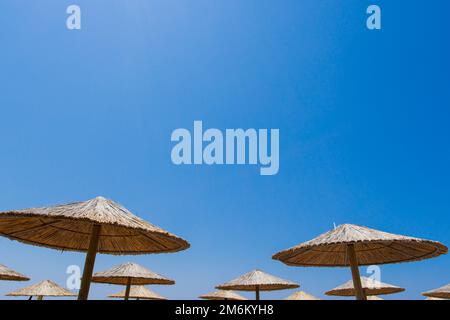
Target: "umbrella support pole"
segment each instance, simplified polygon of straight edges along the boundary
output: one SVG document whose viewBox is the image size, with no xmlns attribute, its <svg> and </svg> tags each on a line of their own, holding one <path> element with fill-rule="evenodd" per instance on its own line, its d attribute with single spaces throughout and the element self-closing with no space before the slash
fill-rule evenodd
<svg viewBox="0 0 450 320">
<path fill-rule="evenodd" d="M 131 287 L 131 278 L 128 278 L 127 281 L 126 287 L 125 296 L 124 300 L 129 300 L 130 291 Z"/>
<path fill-rule="evenodd" d="M 256 300 L 259 301 L 260 299 L 260 290 L 259 286 L 257 286 L 255 292 L 256 290 Z"/>
<path fill-rule="evenodd" d="M 87 300 L 88 298 L 91 281 L 97 252 L 98 248 L 99 238 L 101 229 L 101 225 L 94 224 L 92 228 L 89 245 L 88 251 L 86 257 L 84 269 L 82 278 L 80 292 L 79 290 L 78 300 Z"/>
<path fill-rule="evenodd" d="M 362 287 L 361 281 L 358 264 L 356 254 L 356 252 L 353 244 L 351 244 L 347 246 L 347 254 L 350 264 L 352 274 L 353 284 L 355 289 L 356 295 L 357 300 L 367 300 L 366 296 Z"/>
</svg>

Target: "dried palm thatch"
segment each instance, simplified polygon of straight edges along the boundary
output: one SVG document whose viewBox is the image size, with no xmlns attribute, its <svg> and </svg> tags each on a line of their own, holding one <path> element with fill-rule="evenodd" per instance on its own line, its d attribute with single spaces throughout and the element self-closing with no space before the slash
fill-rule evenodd
<svg viewBox="0 0 450 320">
<path fill-rule="evenodd" d="M 7 296 L 25 296 L 34 297 L 32 296 L 41 297 L 49 296 L 54 297 L 72 297 L 76 295 L 69 291 L 61 287 L 55 283 L 49 280 L 45 280 L 37 284 L 23 288 L 19 290 L 7 294 Z"/>
<path fill-rule="evenodd" d="M 168 285 L 172 285 L 176 282 L 156 273 L 144 267 L 134 263 L 126 263 L 121 265 L 117 266 L 105 271 L 96 273 L 93 275 L 92 282 L 113 284 L 120 285 L 127 285 L 131 280 L 131 285 L 144 285 L 151 284 Z"/>
<path fill-rule="evenodd" d="M 203 295 L 202 295 L 198 298 L 209 300 L 228 300 L 241 301 L 248 300 L 248 299 L 232 291 L 219 290 L 214 292 Z"/>
<path fill-rule="evenodd" d="M 384 295 L 397 293 L 405 291 L 405 289 L 392 285 L 380 282 L 374 279 L 369 278 L 365 277 L 361 277 L 361 282 L 365 295 L 368 296 Z M 326 295 L 333 296 L 355 296 L 356 293 L 352 279 L 344 284 L 333 289 L 325 293 Z"/>
<path fill-rule="evenodd" d="M 448 248 L 442 244 L 438 242 L 388 233 L 350 224 L 344 224 L 314 239 L 286 250 L 281 251 L 273 256 L 273 259 L 279 260 L 288 265 L 294 266 L 333 267 L 339 266 L 344 267 L 350 265 L 347 253 L 347 245 L 352 244 L 354 245 L 359 265 L 363 266 L 367 265 L 397 263 L 401 262 L 414 261 L 435 257 L 448 252 Z"/>
<path fill-rule="evenodd" d="M 135 263 L 127 263 L 115 267 L 105 271 L 94 274 L 92 281 L 99 283 L 105 283 L 122 285 L 126 285 L 124 299 L 129 300 L 132 285 L 158 284 L 163 285 L 173 285 L 175 282 L 151 271 Z"/>
<path fill-rule="evenodd" d="M 216 287 L 217 289 L 224 290 L 252 291 L 255 291 L 258 287 L 260 291 L 273 291 L 278 290 L 298 288 L 300 286 L 293 282 L 279 278 L 275 276 L 265 273 L 260 270 L 254 270 L 246 274 L 245 274 L 238 278 Z"/>
<path fill-rule="evenodd" d="M 166 300 L 168 299 L 152 291 L 144 286 L 139 285 L 137 286 L 132 286 L 130 290 L 129 297 L 130 298 L 134 299 L 155 300 Z M 124 299 L 126 294 L 126 290 L 123 290 L 116 294 L 110 295 L 107 297 L 114 298 L 120 298 Z"/>
<path fill-rule="evenodd" d="M 26 281 L 30 280 L 28 277 L 17 272 L 8 268 L 5 266 L 0 264 L 0 280 L 15 281 Z"/>
<path fill-rule="evenodd" d="M 265 273 L 260 270 L 254 270 L 238 278 L 224 284 L 215 287 L 220 290 L 256 291 L 256 300 L 259 300 L 260 291 L 271 291 L 289 289 L 297 288 L 300 286 L 293 282 L 279 278 L 269 274 Z"/>
<path fill-rule="evenodd" d="M 88 250 L 91 231 L 93 225 L 102 225 L 98 246 L 98 252 L 108 254 L 125 254 L 129 255 L 180 251 L 189 248 L 189 244 L 184 240 L 139 218 L 122 206 L 101 196 L 87 201 L 49 207 L 0 212 L 0 234 L 11 239 L 34 245 L 49 247 L 55 249 L 84 252 Z"/>
<path fill-rule="evenodd" d="M 450 284 L 447 285 L 442 287 L 434 290 L 423 293 L 424 296 L 432 298 L 449 299 L 450 299 Z"/>
<path fill-rule="evenodd" d="M 86 300 L 88 296 L 93 269 L 97 252 L 109 254 L 141 254 L 171 252 L 175 252 L 189 248 L 189 243 L 182 239 L 137 217 L 122 206 L 110 200 L 100 197 L 91 200 L 44 208 L 35 208 L 3 212 L 0 213 L 0 235 L 29 244 L 57 249 L 87 252 L 84 270 L 78 300 Z"/>
<path fill-rule="evenodd" d="M 378 301 L 384 301 L 384 299 L 377 296 L 369 296 L 368 295 L 367 300 Z"/>
<path fill-rule="evenodd" d="M 428 297 L 424 300 L 431 301 L 444 301 L 449 299 L 438 298 Z"/>
<path fill-rule="evenodd" d="M 284 299 L 285 300 L 292 300 L 303 301 L 318 300 L 322 300 L 303 291 L 299 291 L 297 292 L 296 292 Z"/>
<path fill-rule="evenodd" d="M 320 267 L 341 267 L 350 266 L 358 300 L 366 300 L 361 283 L 358 265 L 369 265 L 395 263 L 421 260 L 438 256 L 448 252 L 448 248 L 439 242 L 404 236 L 379 231 L 365 227 L 348 224 L 344 224 L 312 240 L 275 254 L 273 258 L 291 266 Z"/>
</svg>

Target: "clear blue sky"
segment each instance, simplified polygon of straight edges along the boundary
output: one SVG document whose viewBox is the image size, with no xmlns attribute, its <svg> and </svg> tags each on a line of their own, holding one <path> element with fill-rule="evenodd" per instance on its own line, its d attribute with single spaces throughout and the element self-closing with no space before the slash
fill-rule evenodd
<svg viewBox="0 0 450 320">
<path fill-rule="evenodd" d="M 153 288 L 170 298 L 192 298 L 212 290 L 214 286 L 255 268 L 301 283 L 303 290 L 317 295 L 351 278 L 348 269 L 309 269 L 288 267 L 271 259 L 273 253 L 309 239 L 341 223 L 359 224 L 391 232 L 433 239 L 450 245 L 450 179 L 450 72 L 448 32 L 449 1 L 315 0 L 222 0 L 170 1 L 166 0 L 24 1 L 4 0 L 0 2 L 0 210 L 40 206 L 87 199 L 100 195 L 116 200 L 141 217 L 191 241 L 192 249 L 176 254 L 127 257 L 100 255 L 97 260 L 96 271 L 131 260 L 177 280 L 177 286 Z M 191 128 L 194 120 L 202 120 L 205 127 L 224 128 L 280 128 L 280 172 L 277 176 L 261 177 L 257 166 L 179 167 L 171 164 L 171 130 L 182 127 Z M 25 245 L 0 238 L 0 262 L 31 276 L 33 282 L 49 278 L 64 284 L 66 265 L 83 263 L 84 254 L 66 253 Z M 395 297 L 421 299 L 420 292 L 447 284 L 450 257 L 444 256 L 426 261 L 383 267 L 382 281 L 406 287 L 408 291 Z M 375 2 L 383 9 L 383 31 L 371 32 L 365 28 L 365 8 Z M 66 7 L 74 3 L 82 7 L 82 31 L 66 30 Z M 91 298 L 100 298 L 122 288 L 105 285 L 92 285 Z M 0 295 L 25 284 L 1 282 Z M 289 292 L 263 293 L 262 298 L 284 298 Z"/>
</svg>

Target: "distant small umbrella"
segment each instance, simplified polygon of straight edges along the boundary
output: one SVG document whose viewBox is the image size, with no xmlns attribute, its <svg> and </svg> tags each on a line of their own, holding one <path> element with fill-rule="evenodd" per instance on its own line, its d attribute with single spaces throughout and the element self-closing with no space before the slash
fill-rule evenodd
<svg viewBox="0 0 450 320">
<path fill-rule="evenodd" d="M 432 298 L 449 299 L 450 299 L 450 284 L 447 285 L 442 287 L 434 290 L 423 293 L 424 296 Z"/>
<path fill-rule="evenodd" d="M 175 281 L 171 280 L 135 263 L 126 263 L 102 272 L 95 273 L 92 278 L 92 282 L 122 285 L 126 286 L 124 298 L 128 301 L 132 284 L 133 285 L 147 285 L 151 284 L 166 285 L 171 285 L 175 284 Z"/>
<path fill-rule="evenodd" d="M 73 297 L 77 295 L 61 287 L 55 283 L 49 280 L 45 280 L 37 284 L 23 288 L 19 290 L 7 294 L 7 296 L 17 296 L 36 297 L 41 300 L 45 297 Z"/>
<path fill-rule="evenodd" d="M 365 265 L 386 264 L 421 260 L 438 256 L 448 252 L 447 247 L 438 242 L 388 233 L 350 224 L 344 224 L 312 240 L 275 254 L 273 258 L 291 266 L 320 267 L 345 267 L 350 266 L 358 300 L 365 300 L 366 298 L 362 289 L 359 271 L 359 265 Z"/>
<path fill-rule="evenodd" d="M 63 250 L 87 252 L 81 286 L 78 297 L 79 300 L 87 300 L 94 266 L 97 253 L 124 255 L 125 254 L 140 254 L 176 252 L 190 248 L 188 242 L 139 218 L 122 206 L 110 200 L 100 197 L 91 200 L 49 207 L 0 212 L 0 235 L 25 243 L 40 246 Z"/>
<path fill-rule="evenodd" d="M 232 291 L 226 290 L 220 290 L 200 296 L 199 298 L 209 300 L 228 300 L 241 301 L 248 300 L 248 299 Z"/>
<path fill-rule="evenodd" d="M 256 300 L 260 300 L 260 291 L 272 291 L 297 288 L 300 286 L 293 282 L 279 278 L 269 274 L 265 273 L 260 270 L 254 270 L 238 278 L 224 284 L 215 287 L 220 290 L 226 290 L 249 291 L 255 291 L 256 295 Z"/>
<path fill-rule="evenodd" d="M 26 281 L 30 280 L 28 277 L 17 272 L 8 268 L 5 266 L 0 264 L 0 280 L 11 281 Z"/>
<path fill-rule="evenodd" d="M 299 292 L 296 292 L 284 299 L 285 300 L 296 300 L 300 301 L 317 300 L 322 300 L 319 298 L 302 291 L 297 291 Z"/>
<path fill-rule="evenodd" d="M 168 299 L 152 291 L 144 286 L 140 285 L 136 285 L 138 286 L 131 286 L 129 297 L 130 298 L 140 300 L 138 299 L 149 300 L 166 300 Z M 120 298 L 124 299 L 126 296 L 126 290 L 123 290 L 116 294 L 110 295 L 108 296 L 111 298 Z"/>
<path fill-rule="evenodd" d="M 365 296 L 372 296 L 392 294 L 401 292 L 405 291 L 405 289 L 393 285 L 380 282 L 374 279 L 369 278 L 365 277 L 361 277 L 361 284 L 364 291 Z M 344 284 L 324 293 L 330 296 L 355 296 L 356 292 L 353 283 L 353 279 Z"/>
</svg>

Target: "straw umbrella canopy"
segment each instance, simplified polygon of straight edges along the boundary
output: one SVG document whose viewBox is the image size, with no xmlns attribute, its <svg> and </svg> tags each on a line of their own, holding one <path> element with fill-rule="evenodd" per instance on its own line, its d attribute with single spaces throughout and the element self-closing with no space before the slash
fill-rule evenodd
<svg viewBox="0 0 450 320">
<path fill-rule="evenodd" d="M 241 301 L 248 300 L 248 299 L 232 291 L 220 290 L 214 292 L 203 295 L 202 295 L 198 298 L 209 300 L 228 300 Z"/>
<path fill-rule="evenodd" d="M 169 285 L 175 284 L 175 282 L 144 267 L 134 263 L 126 263 L 101 272 L 95 273 L 92 278 L 92 281 L 98 283 L 104 283 L 120 285 L 125 285 L 126 287 L 124 299 L 128 301 L 132 284 L 133 285 L 146 285 L 150 284 Z"/>
<path fill-rule="evenodd" d="M 361 283 L 364 293 L 366 297 L 371 296 L 384 295 L 397 293 L 405 291 L 405 289 L 389 284 L 383 283 L 374 279 L 369 278 L 365 277 L 361 277 Z M 353 282 L 353 279 L 331 290 L 326 292 L 325 294 L 331 296 L 355 296 L 356 294 Z"/>
<path fill-rule="evenodd" d="M 137 300 L 141 299 L 148 300 L 166 300 L 168 299 L 154 292 L 142 285 L 138 285 L 136 286 L 131 286 L 130 292 L 129 294 L 129 298 L 137 299 Z M 126 296 L 126 290 L 123 290 L 116 294 L 110 295 L 107 297 L 114 298 L 120 298 L 124 299 Z"/>
<path fill-rule="evenodd" d="M 40 300 L 47 296 L 56 297 L 73 297 L 77 295 L 61 287 L 55 283 L 49 280 L 46 280 L 34 285 L 26 287 L 16 291 L 7 294 L 7 296 L 26 296 L 31 298 L 35 296 Z"/>
<path fill-rule="evenodd" d="M 28 277 L 13 270 L 12 270 L 1 264 L 0 265 L 0 280 L 13 281 L 26 281 L 30 280 Z"/>
<path fill-rule="evenodd" d="M 184 250 L 190 247 L 188 242 L 139 218 L 122 206 L 110 200 L 100 197 L 91 200 L 49 207 L 0 212 L 0 234 L 14 240 L 29 244 L 63 250 L 87 252 L 82 280 L 78 300 L 86 300 L 88 296 L 95 259 L 97 253 L 112 254 L 143 254 L 173 252 Z"/>
<path fill-rule="evenodd" d="M 424 296 L 432 298 L 449 299 L 450 299 L 450 284 L 449 284 L 445 286 L 434 290 L 423 293 Z"/>
<path fill-rule="evenodd" d="M 380 297 L 376 296 L 367 296 L 367 300 L 378 301 L 384 301 L 384 299 Z"/>
<path fill-rule="evenodd" d="M 366 300 L 361 283 L 359 271 L 359 266 L 379 264 L 384 264 L 417 261 L 434 257 L 447 253 L 448 251 L 447 247 L 438 242 L 388 233 L 350 224 L 344 224 L 312 240 L 275 254 L 272 258 L 291 266 L 322 267 L 346 267 L 350 266 L 352 273 L 352 277 L 355 284 L 357 300 Z"/>
<path fill-rule="evenodd" d="M 321 300 L 321 299 L 307 293 L 303 291 L 299 291 L 297 292 L 296 292 L 284 299 L 285 300 L 293 300 L 302 301 L 317 300 Z"/>
<path fill-rule="evenodd" d="M 226 290 L 249 291 L 255 291 L 256 295 L 256 300 L 260 300 L 260 291 L 272 291 L 297 288 L 300 286 L 293 282 L 279 278 L 269 274 L 265 273 L 260 270 L 254 270 L 238 278 L 224 284 L 215 287 L 220 290 Z"/>
</svg>

